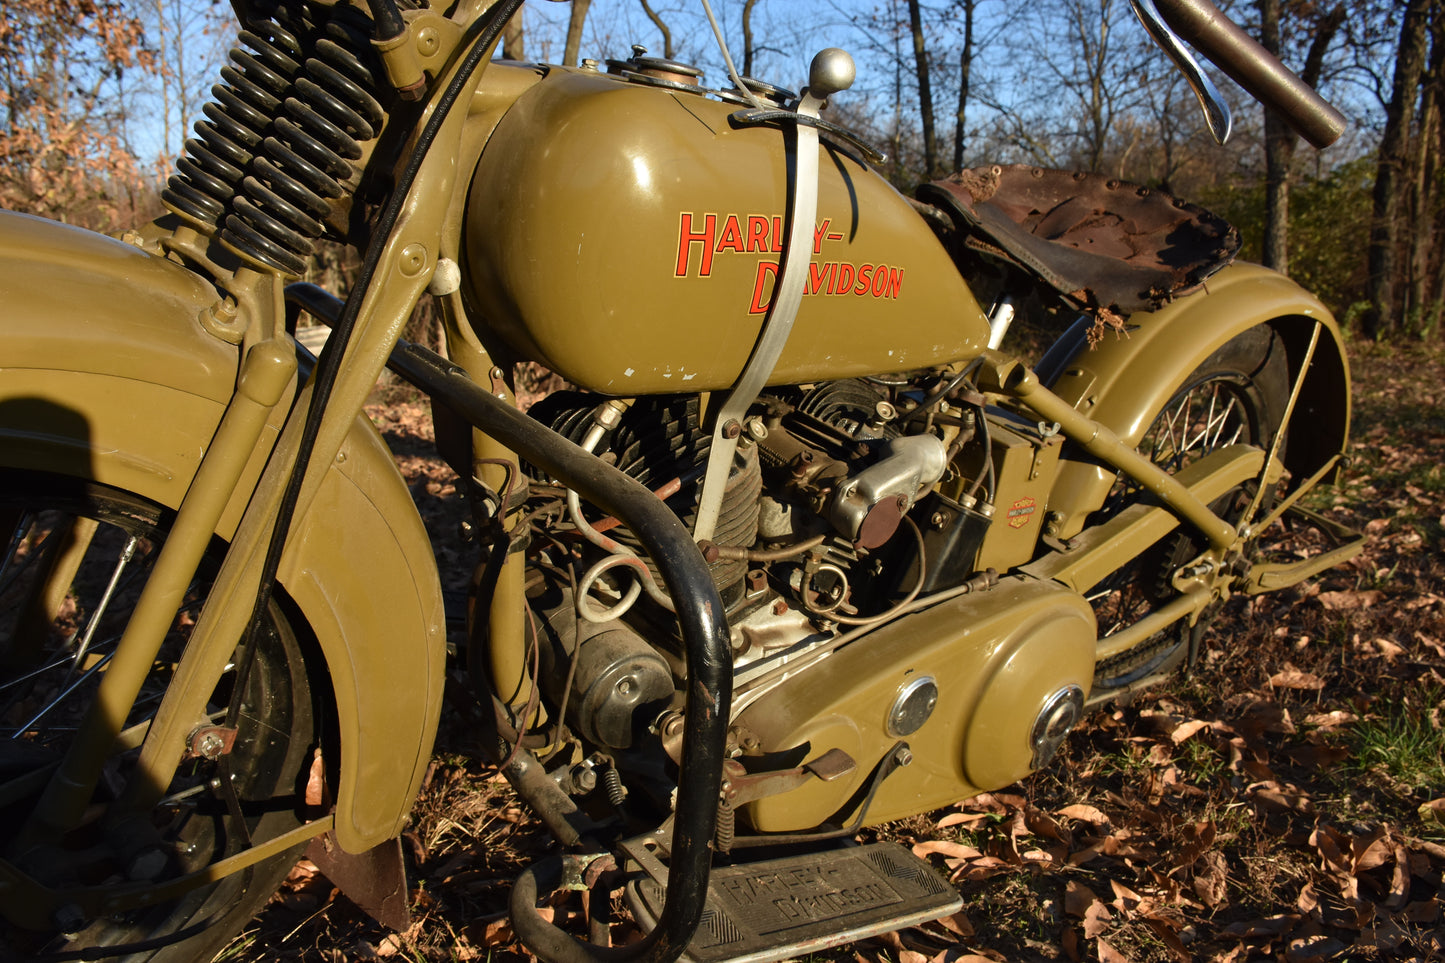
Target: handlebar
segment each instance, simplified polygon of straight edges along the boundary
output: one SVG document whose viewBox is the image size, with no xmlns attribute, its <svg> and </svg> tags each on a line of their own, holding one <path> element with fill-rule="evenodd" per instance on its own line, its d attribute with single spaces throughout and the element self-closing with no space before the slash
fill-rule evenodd
<svg viewBox="0 0 1445 963">
<path fill-rule="evenodd" d="M 1264 105 L 1278 113 L 1298 133 L 1317 149 L 1329 146 L 1343 133 L 1346 123 L 1344 116 L 1226 16 L 1209 0 L 1154 0 L 1159 13 L 1176 33 Z"/>
</svg>

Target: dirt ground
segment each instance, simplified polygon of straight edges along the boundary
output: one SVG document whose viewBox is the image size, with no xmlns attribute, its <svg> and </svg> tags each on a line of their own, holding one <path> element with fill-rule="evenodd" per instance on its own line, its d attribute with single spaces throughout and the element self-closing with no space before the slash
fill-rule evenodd
<svg viewBox="0 0 1445 963">
<path fill-rule="evenodd" d="M 812 956 L 816 960 L 1108 960 L 1445 960 L 1445 551 L 1445 350 L 1415 346 L 1353 344 L 1355 420 L 1352 461 L 1343 485 L 1316 499 L 1315 509 L 1372 536 L 1363 556 L 1292 590 L 1228 604 L 1194 674 L 1093 715 L 1073 734 L 1055 764 L 1019 784 L 868 833 L 908 844 L 958 884 L 966 904 L 954 918 Z M 461 680 L 405 840 L 414 924 L 394 934 L 371 921 L 304 862 L 261 917 L 222 955 L 228 960 L 504 960 L 525 958 L 506 921 L 505 902 L 516 871 L 549 849 L 548 840 L 491 767 L 478 761 Z M 392 443 L 429 523 L 441 533 L 455 492 L 450 474 L 427 455 L 425 408 L 404 402 L 371 410 Z"/>
</svg>

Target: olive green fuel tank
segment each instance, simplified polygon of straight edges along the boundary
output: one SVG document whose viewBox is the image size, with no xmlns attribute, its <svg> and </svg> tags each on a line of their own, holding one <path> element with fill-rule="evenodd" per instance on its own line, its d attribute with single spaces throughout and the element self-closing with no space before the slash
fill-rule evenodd
<svg viewBox="0 0 1445 963">
<path fill-rule="evenodd" d="M 774 286 L 785 235 L 789 135 L 776 127 L 733 128 L 728 116 L 741 108 L 702 94 L 645 85 L 587 70 L 552 69 L 511 106 L 484 147 L 470 192 L 463 249 L 468 298 L 491 333 L 582 387 L 619 396 L 724 389 L 736 380 L 756 342 Z M 882 177 L 826 143 L 819 149 L 820 189 L 812 259 L 799 318 L 770 383 L 798 383 L 920 368 L 973 357 L 987 341 L 987 319 L 923 218 Z"/>
</svg>

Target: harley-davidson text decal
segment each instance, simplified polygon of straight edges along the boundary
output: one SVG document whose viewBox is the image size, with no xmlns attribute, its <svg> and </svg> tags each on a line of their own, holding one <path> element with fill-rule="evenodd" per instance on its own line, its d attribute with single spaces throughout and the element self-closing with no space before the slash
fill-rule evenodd
<svg viewBox="0 0 1445 963">
<path fill-rule="evenodd" d="M 675 277 L 710 277 L 715 256 L 726 253 L 749 254 L 780 254 L 784 247 L 782 216 L 695 214 L 683 211 L 680 218 Z M 880 299 L 897 299 L 901 294 L 904 268 L 882 263 L 857 263 L 840 260 L 821 260 L 810 263 L 804 294 L 847 295 Z M 779 269 L 779 260 L 766 258 L 758 260 L 749 313 L 762 314 L 768 310 Z M 843 242 L 844 233 L 831 230 L 832 220 L 826 219 L 815 225 L 813 255 L 822 255 L 825 242 Z"/>
<path fill-rule="evenodd" d="M 1036 503 L 1033 497 L 1025 497 L 1014 502 L 1007 512 L 1007 522 L 1010 527 L 1017 529 L 1024 527 L 1036 510 Z"/>
</svg>

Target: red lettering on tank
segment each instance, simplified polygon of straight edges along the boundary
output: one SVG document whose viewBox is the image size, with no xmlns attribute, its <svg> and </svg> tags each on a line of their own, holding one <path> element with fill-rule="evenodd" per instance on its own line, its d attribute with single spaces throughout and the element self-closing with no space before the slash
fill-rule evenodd
<svg viewBox="0 0 1445 963">
<path fill-rule="evenodd" d="M 742 228 L 737 215 L 728 215 L 723 228 L 721 236 L 717 243 L 716 248 L 717 252 L 730 251 L 740 253 L 744 252 L 744 242 Z"/>
<path fill-rule="evenodd" d="M 880 298 L 887 292 L 889 285 L 889 272 L 886 266 L 880 266 L 874 275 L 871 290 L 872 295 L 875 299 Z"/>
<path fill-rule="evenodd" d="M 747 219 L 748 225 L 748 234 L 746 250 L 750 253 L 761 251 L 765 252 L 769 250 L 769 237 L 770 223 L 767 217 L 759 215 L 749 215 Z"/>
<path fill-rule="evenodd" d="M 715 254 L 728 252 L 757 254 L 767 252 L 779 254 L 784 250 L 784 217 L 776 215 L 744 214 L 698 214 L 682 211 L 680 219 L 675 277 L 707 277 L 712 275 Z M 904 268 L 875 263 L 859 263 L 844 261 L 815 261 L 810 256 L 804 287 L 804 295 L 847 295 L 895 300 L 901 297 Z M 777 258 L 758 262 L 749 314 L 764 314 L 770 306 L 780 270 Z M 831 220 L 826 218 L 814 225 L 812 256 L 820 255 L 825 242 L 843 240 L 843 233 L 830 230 Z M 694 245 L 700 245 L 700 258 L 693 261 Z"/>
<path fill-rule="evenodd" d="M 761 261 L 758 266 L 749 314 L 754 315 L 766 313 L 771 304 L 772 295 L 775 284 L 768 282 L 775 281 L 779 270 L 777 262 Z"/>
<path fill-rule="evenodd" d="M 828 263 L 812 262 L 809 266 L 809 280 L 805 290 L 805 294 L 814 294 L 820 291 L 824 290 L 833 272 L 834 264 Z"/>
<path fill-rule="evenodd" d="M 815 255 L 821 253 L 822 243 L 827 230 L 831 223 L 831 219 L 824 219 L 819 225 L 815 226 L 813 252 Z"/>
<path fill-rule="evenodd" d="M 705 214 L 703 221 L 703 231 L 695 231 L 693 225 L 693 213 L 684 211 L 681 216 L 678 251 L 675 273 L 675 277 L 686 277 L 688 273 L 692 245 L 699 242 L 702 246 L 702 256 L 698 276 L 703 277 L 709 276 L 711 272 L 716 230 L 717 214 Z"/>
<path fill-rule="evenodd" d="M 869 289 L 871 276 L 873 275 L 874 269 L 874 265 L 863 265 L 859 267 L 857 274 L 858 280 L 853 290 L 853 293 L 860 296 L 866 294 Z"/>
<path fill-rule="evenodd" d="M 898 268 L 888 267 L 889 283 L 889 292 L 888 297 L 892 299 L 897 299 L 900 295 L 903 276 L 903 268 Z"/>
</svg>

